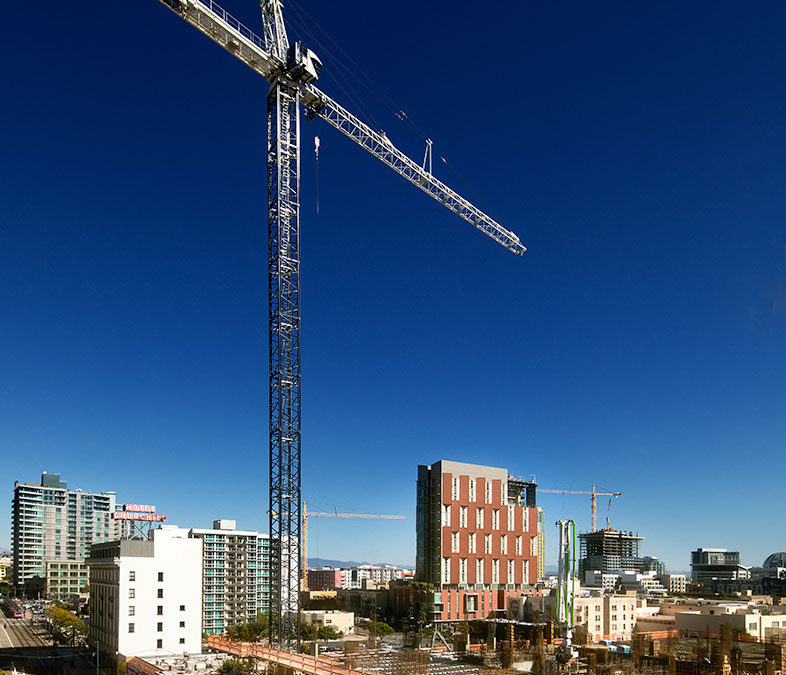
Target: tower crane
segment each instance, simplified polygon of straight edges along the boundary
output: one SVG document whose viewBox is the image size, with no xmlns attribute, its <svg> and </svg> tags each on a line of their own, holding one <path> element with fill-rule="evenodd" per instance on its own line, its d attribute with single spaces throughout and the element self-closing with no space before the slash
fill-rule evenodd
<svg viewBox="0 0 786 675">
<path fill-rule="evenodd" d="M 526 250 L 517 236 L 432 175 L 428 149 L 422 166 L 395 147 L 383 132 L 374 130 L 315 86 L 323 64 L 316 54 L 299 42 L 289 43 L 280 0 L 261 0 L 262 36 L 256 34 L 211 0 L 159 0 L 164 5 L 262 76 L 270 84 L 267 97 L 268 241 L 269 339 L 269 523 L 271 543 L 270 641 L 282 649 L 299 649 L 300 635 L 299 598 L 300 577 L 301 467 L 300 248 L 300 106 L 308 119 L 321 118 L 420 189 L 515 254 L 521 254 Z"/>
<path fill-rule="evenodd" d="M 302 590 L 306 591 L 309 590 L 308 583 L 308 518 L 311 517 L 315 518 L 319 517 L 342 518 L 377 519 L 406 519 L 406 516 L 399 515 L 359 514 L 350 513 L 326 512 L 307 512 L 306 503 L 307 502 L 303 501 L 302 508 L 302 531 L 303 543 L 302 566 Z"/>
<path fill-rule="evenodd" d="M 607 496 L 617 498 L 621 496 L 622 492 L 596 492 L 596 484 L 593 484 L 592 491 L 565 490 L 537 488 L 537 492 L 561 494 L 568 494 L 591 495 L 591 506 L 592 528 L 593 532 L 597 530 L 596 524 L 597 510 L 597 496 Z"/>
</svg>

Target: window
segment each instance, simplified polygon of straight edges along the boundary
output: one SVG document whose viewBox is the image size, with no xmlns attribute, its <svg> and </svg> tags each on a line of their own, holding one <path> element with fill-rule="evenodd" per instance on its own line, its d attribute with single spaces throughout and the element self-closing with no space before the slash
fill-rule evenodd
<svg viewBox="0 0 786 675">
<path fill-rule="evenodd" d="M 476 525 L 478 529 L 484 529 L 484 508 L 477 508 L 476 521 Z"/>
<path fill-rule="evenodd" d="M 442 567 L 443 573 L 443 583 L 450 583 L 450 558 L 443 558 L 443 563 Z"/>
<path fill-rule="evenodd" d="M 485 545 L 484 549 L 486 554 L 488 554 L 492 553 L 492 543 L 491 534 L 486 534 L 485 537 Z"/>
<path fill-rule="evenodd" d="M 161 639 L 157 639 L 156 643 L 157 647 L 157 649 L 161 649 L 163 646 L 163 640 Z"/>
<path fill-rule="evenodd" d="M 135 571 L 129 571 L 129 581 L 135 581 Z"/>
<path fill-rule="evenodd" d="M 450 505 L 444 504 L 442 508 L 443 509 L 442 518 L 442 526 L 450 526 Z"/>
<path fill-rule="evenodd" d="M 485 484 L 485 503 L 488 504 L 492 503 L 492 499 L 491 482 L 487 478 L 484 482 Z"/>
<path fill-rule="evenodd" d="M 501 482 L 501 500 L 504 505 L 507 501 L 507 485 L 505 482 Z"/>
<path fill-rule="evenodd" d="M 128 597 L 131 598 L 135 598 L 135 589 L 133 588 L 129 588 L 128 591 Z"/>
<path fill-rule="evenodd" d="M 164 573 L 162 572 L 158 572 L 158 582 L 163 582 L 164 580 Z"/>
<path fill-rule="evenodd" d="M 163 624 L 162 622 L 158 622 L 157 625 L 157 632 L 162 632 L 163 630 Z"/>
<path fill-rule="evenodd" d="M 507 567 L 507 584 L 514 584 L 515 582 L 514 560 L 510 559 L 512 560 L 508 560 Z"/>
<path fill-rule="evenodd" d="M 492 529 L 497 530 L 499 529 L 499 509 L 492 509 Z"/>
<path fill-rule="evenodd" d="M 528 532 L 529 528 L 528 522 L 529 518 L 529 513 L 530 509 L 526 507 L 522 509 L 522 531 Z"/>
<path fill-rule="evenodd" d="M 128 626 L 128 632 L 130 633 L 134 633 L 135 631 L 135 624 L 133 623 L 129 623 Z"/>
<path fill-rule="evenodd" d="M 476 553 L 476 533 L 470 533 L 469 536 L 469 553 L 473 554 Z"/>
<path fill-rule="evenodd" d="M 129 605 L 128 610 L 128 615 L 130 616 L 134 616 L 135 614 L 135 606 L 131 605 Z"/>
<path fill-rule="evenodd" d="M 458 532 L 453 532 L 451 535 L 451 551 L 455 553 L 459 552 L 459 536 Z"/>
<path fill-rule="evenodd" d="M 530 560 L 524 560 L 522 564 L 522 572 L 523 576 L 522 583 L 529 584 L 530 575 L 529 571 L 530 571 Z"/>
<path fill-rule="evenodd" d="M 460 506 L 460 520 L 459 527 L 467 527 L 467 506 Z"/>
<path fill-rule="evenodd" d="M 459 500 L 459 481 L 458 477 L 452 477 L 452 500 Z"/>
<path fill-rule="evenodd" d="M 533 556 L 537 556 L 538 550 L 537 542 L 537 538 L 533 536 L 530 540 L 530 544 L 531 554 Z"/>
<path fill-rule="evenodd" d="M 484 583 L 484 559 L 476 559 L 476 579 L 475 583 L 481 584 Z"/>
<path fill-rule="evenodd" d="M 473 503 L 476 499 L 476 482 L 475 478 L 469 478 L 469 501 Z"/>
<path fill-rule="evenodd" d="M 467 583 L 467 558 L 460 558 L 460 574 L 459 583 Z"/>
<path fill-rule="evenodd" d="M 511 531 L 515 530 L 515 507 L 512 505 L 508 505 L 508 516 L 507 529 Z"/>
<path fill-rule="evenodd" d="M 158 607 L 157 605 L 157 615 L 163 615 L 163 606 L 159 605 Z"/>
<path fill-rule="evenodd" d="M 492 559 L 492 579 L 491 584 L 499 584 L 499 559 Z"/>
<path fill-rule="evenodd" d="M 501 535 L 500 539 L 501 545 L 501 554 L 503 555 L 507 555 L 507 535 Z"/>
<path fill-rule="evenodd" d="M 179 644 L 185 644 L 185 638 L 180 638 L 179 640 Z"/>
<path fill-rule="evenodd" d="M 180 621 L 179 623 L 179 627 L 181 628 L 185 628 L 185 621 Z"/>
<path fill-rule="evenodd" d="M 522 538 L 519 534 L 515 539 L 515 555 L 520 556 L 522 553 Z"/>
<path fill-rule="evenodd" d="M 180 605 L 179 610 L 181 611 L 185 611 L 185 605 Z"/>
<path fill-rule="evenodd" d="M 163 589 L 159 589 L 161 588 L 157 589 L 157 598 L 163 598 Z"/>
</svg>

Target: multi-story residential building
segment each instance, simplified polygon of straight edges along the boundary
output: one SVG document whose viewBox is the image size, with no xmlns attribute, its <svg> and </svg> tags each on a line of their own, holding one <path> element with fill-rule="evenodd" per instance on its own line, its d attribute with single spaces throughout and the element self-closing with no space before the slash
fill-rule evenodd
<svg viewBox="0 0 786 675">
<path fill-rule="evenodd" d="M 537 580 L 537 517 L 534 482 L 510 476 L 507 469 L 442 460 L 430 465 L 419 465 L 417 485 L 417 546 L 416 579 L 432 587 L 431 619 L 460 620 L 486 617 L 493 611 L 505 608 L 508 595 L 516 595 L 531 588 Z"/>
<path fill-rule="evenodd" d="M 537 507 L 537 578 L 539 581 L 545 579 L 545 528 L 544 513 L 542 507 Z"/>
<path fill-rule="evenodd" d="M 574 600 L 575 616 L 575 626 L 584 630 L 590 642 L 598 642 L 602 640 L 631 640 L 636 623 L 636 615 L 637 601 L 636 597 L 582 593 Z M 556 596 L 530 597 L 511 600 L 508 615 L 514 619 L 531 618 L 533 611 L 539 613 L 541 617 L 554 617 Z"/>
<path fill-rule="evenodd" d="M 639 556 L 639 543 L 645 538 L 629 532 L 619 531 L 612 529 L 604 529 L 592 532 L 579 533 L 580 547 L 579 578 L 583 578 L 587 571 L 594 571 L 605 573 L 615 573 L 620 571 L 633 572 L 643 572 L 645 564 L 644 559 Z"/>
<path fill-rule="evenodd" d="M 693 583 L 700 584 L 708 584 L 714 580 L 732 581 L 749 578 L 749 568 L 740 564 L 740 555 L 738 551 L 728 551 L 724 548 L 706 548 L 699 548 L 691 553 L 691 570 Z"/>
<path fill-rule="evenodd" d="M 659 575 L 658 578 L 661 583 L 667 590 L 669 594 L 684 593 L 686 592 L 687 584 L 687 579 L 685 574 L 674 574 L 668 573 Z"/>
<path fill-rule="evenodd" d="M 89 571 L 90 603 L 89 643 L 98 642 L 102 650 L 125 656 L 167 656 L 201 652 L 202 541 L 188 537 L 188 530 L 170 526 L 164 526 L 151 532 L 150 540 L 121 540 L 93 545 L 87 563 Z"/>
<path fill-rule="evenodd" d="M 255 531 L 237 530 L 235 520 L 214 520 L 213 529 L 192 529 L 188 536 L 203 540 L 203 605 L 202 628 L 207 634 L 223 634 L 228 626 L 245 623 L 254 619 L 259 612 L 268 613 L 270 597 L 270 536 Z"/>
<path fill-rule="evenodd" d="M 46 561 L 46 593 L 47 597 L 54 600 L 67 601 L 74 595 L 79 593 L 88 583 L 88 569 L 85 561 L 58 560 Z"/>
<path fill-rule="evenodd" d="M 14 574 L 14 583 L 18 588 L 34 576 L 45 578 L 47 561 L 54 560 L 82 561 L 89 553 L 91 544 L 111 540 L 113 532 L 111 515 L 115 510 L 115 492 L 90 493 L 79 490 L 68 490 L 66 482 L 60 480 L 60 475 L 43 473 L 40 483 L 15 483 L 12 507 L 12 541 L 15 559 Z"/>
<path fill-rule="evenodd" d="M 308 588 L 313 591 L 328 590 L 333 590 L 341 588 L 342 578 L 342 569 L 329 567 L 318 569 L 308 569 Z"/>
</svg>

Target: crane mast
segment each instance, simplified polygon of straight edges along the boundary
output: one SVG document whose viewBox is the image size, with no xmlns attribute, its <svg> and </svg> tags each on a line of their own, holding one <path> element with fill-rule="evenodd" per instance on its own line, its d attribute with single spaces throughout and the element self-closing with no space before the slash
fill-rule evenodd
<svg viewBox="0 0 786 675">
<path fill-rule="evenodd" d="M 299 650 L 300 637 L 299 590 L 301 575 L 301 451 L 300 248 L 299 191 L 300 173 L 300 105 L 304 106 L 309 117 L 319 116 L 412 183 L 496 241 L 518 255 L 526 251 L 519 238 L 433 176 L 431 167 L 421 166 L 395 147 L 384 134 L 375 131 L 314 86 L 322 64 L 312 51 L 288 41 L 280 0 L 261 0 L 263 34 L 261 38 L 211 0 L 159 0 L 163 4 L 269 81 L 267 110 L 269 337 L 269 481 L 269 524 L 271 541 L 270 616 L 270 642 L 282 649 Z"/>
</svg>

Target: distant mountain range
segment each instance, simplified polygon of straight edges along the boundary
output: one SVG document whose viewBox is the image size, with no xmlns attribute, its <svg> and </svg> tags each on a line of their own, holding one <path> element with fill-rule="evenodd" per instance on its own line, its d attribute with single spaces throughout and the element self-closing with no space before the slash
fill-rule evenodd
<svg viewBox="0 0 786 675">
<path fill-rule="evenodd" d="M 397 563 L 377 562 L 369 563 L 371 562 L 346 561 L 318 558 L 309 558 L 309 568 L 325 567 L 346 568 L 361 565 L 366 565 L 396 567 L 411 570 L 415 569 L 410 565 Z"/>
</svg>

